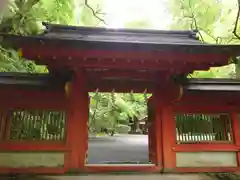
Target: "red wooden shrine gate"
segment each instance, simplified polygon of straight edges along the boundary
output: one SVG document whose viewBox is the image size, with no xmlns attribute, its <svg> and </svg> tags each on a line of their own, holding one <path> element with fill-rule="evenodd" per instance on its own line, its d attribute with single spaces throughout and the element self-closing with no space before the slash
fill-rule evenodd
<svg viewBox="0 0 240 180">
<path fill-rule="evenodd" d="M 28 59 L 34 59 L 37 64 L 47 65 L 49 69 L 49 75 L 34 75 L 27 77 L 22 74 L 4 75 L 0 76 L 1 117 L 0 172 L 5 173 L 9 172 L 18 173 L 63 173 L 71 171 L 78 172 L 109 172 L 113 171 L 172 172 L 234 171 L 239 171 L 239 129 L 238 110 L 239 102 L 236 89 L 228 90 L 239 85 L 237 81 L 209 81 L 206 89 L 206 81 L 200 82 L 175 82 L 173 77 L 183 77 L 194 70 L 205 70 L 212 66 L 218 66 L 228 64 L 230 57 L 238 56 L 240 47 L 236 45 L 232 46 L 210 45 L 203 44 L 196 39 L 196 32 L 186 31 L 148 31 L 126 30 L 108 30 L 100 28 L 84 28 L 46 24 L 47 32 L 42 35 L 31 37 L 16 36 L 7 34 L 3 35 L 3 42 L 12 43 L 13 47 L 21 48 L 21 54 Z M 139 166 L 126 165 L 122 166 L 98 166 L 85 164 L 88 134 L 88 108 L 89 104 L 88 93 L 97 89 L 101 92 L 128 92 L 132 90 L 139 93 L 148 92 L 153 94 L 149 104 L 149 156 L 154 164 Z M 66 78 L 64 72 L 71 71 L 74 76 Z M 35 130 L 41 137 L 34 135 Z M 225 89 L 221 90 L 224 85 Z"/>
</svg>

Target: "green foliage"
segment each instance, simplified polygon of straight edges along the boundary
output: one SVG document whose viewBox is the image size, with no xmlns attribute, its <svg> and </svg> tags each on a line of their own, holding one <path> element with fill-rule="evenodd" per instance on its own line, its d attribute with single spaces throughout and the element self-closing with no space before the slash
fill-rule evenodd
<svg viewBox="0 0 240 180">
<path fill-rule="evenodd" d="M 34 63 L 30 61 L 26 61 L 19 57 L 17 52 L 13 50 L 9 49 L 7 50 L 3 48 L 0 45 L 0 71 L 3 72 L 28 72 L 30 73 L 35 72 L 35 65 Z"/>
<path fill-rule="evenodd" d="M 130 124 L 130 120 L 135 119 L 139 120 L 140 119 L 147 116 L 147 111 L 146 100 L 143 94 L 137 94 L 129 93 L 131 94 L 115 93 L 100 93 L 96 92 L 94 95 L 94 93 L 90 94 L 91 98 L 90 105 L 89 128 L 90 132 L 100 132 L 104 128 L 110 129 L 112 130 L 116 129 L 118 133 L 118 131 L 126 131 L 126 127 Z"/>
<path fill-rule="evenodd" d="M 0 17 L 0 33 L 8 33 L 20 35 L 35 35 L 40 33 L 43 31 L 42 24 L 43 21 L 59 24 L 86 25 L 91 25 L 96 26 L 99 21 L 95 16 L 94 18 L 92 11 L 96 9 L 100 12 L 99 6 L 100 0 L 97 5 L 96 1 L 90 3 L 92 9 L 91 9 L 85 5 L 84 0 L 79 1 L 67 0 L 12 0 L 9 2 L 8 9 L 5 11 L 4 16 Z M 0 71 L 11 72 L 34 72 L 47 73 L 46 67 L 40 67 L 31 62 L 25 61 L 25 59 L 17 57 L 17 53 L 13 53 L 13 50 L 8 50 L 1 47 L 0 52 L 0 64 L 1 66 Z M 77 12 L 75 7 L 80 7 L 80 12 Z M 77 20 L 81 20 L 78 24 Z"/>
<path fill-rule="evenodd" d="M 205 42 L 216 43 L 225 43 L 224 40 L 228 41 L 231 36 L 232 38 L 233 23 L 235 19 L 234 15 L 236 14 L 236 10 L 235 6 L 231 3 L 227 3 L 227 8 L 225 1 L 208 0 L 170 0 L 169 5 L 169 9 L 172 14 L 173 18 L 172 29 L 197 29 L 201 31 L 199 35 L 201 40 Z M 225 29 L 225 33 L 222 33 L 219 29 Z M 229 25 L 229 21 L 231 22 Z"/>
<path fill-rule="evenodd" d="M 63 0 L 63 1 L 56 0 L 52 1 L 40 0 L 14 0 L 9 4 L 8 9 L 6 13 L 2 18 L 0 22 L 0 33 L 8 33 L 20 35 L 32 35 L 40 33 L 42 31 L 41 22 L 42 21 L 59 22 L 57 21 L 66 22 L 68 21 L 66 13 L 69 13 L 71 9 L 69 8 L 68 1 Z M 1 46 L 0 53 L 0 64 L 1 66 L 0 71 L 9 72 L 30 72 L 28 73 L 37 72 L 48 72 L 37 66 L 32 62 L 28 61 L 24 59 L 19 57 L 17 53 L 13 50 L 5 49 Z M 53 14 L 50 10 L 54 10 L 56 13 Z M 65 9 L 65 11 L 62 10 Z"/>
<path fill-rule="evenodd" d="M 206 71 L 194 71 L 190 76 L 189 74 L 189 78 L 236 78 L 235 69 L 235 64 L 231 64 L 226 66 L 225 66 L 218 68 L 220 67 L 214 68 L 210 68 L 210 70 Z"/>
<path fill-rule="evenodd" d="M 236 18 L 237 10 L 237 1 L 230 1 L 222 0 L 218 1 L 214 0 L 169 0 L 169 10 L 172 14 L 173 18 L 172 29 L 196 29 L 200 30 L 199 38 L 206 43 L 211 43 L 218 44 L 239 43 L 239 40 L 235 38 L 232 32 L 234 27 Z M 236 78 L 234 65 L 224 66 L 225 67 L 212 68 L 207 71 L 196 71 L 188 77 L 201 78 Z"/>
</svg>

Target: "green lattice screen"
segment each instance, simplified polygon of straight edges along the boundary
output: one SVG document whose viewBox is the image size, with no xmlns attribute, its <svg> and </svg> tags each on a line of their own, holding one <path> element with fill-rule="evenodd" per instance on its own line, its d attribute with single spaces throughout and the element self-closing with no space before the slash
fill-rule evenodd
<svg viewBox="0 0 240 180">
<path fill-rule="evenodd" d="M 199 143 L 206 142 L 210 143 L 219 142 L 232 142 L 232 138 L 231 119 L 229 114 L 189 114 L 179 113 L 175 116 L 176 124 L 176 139 L 178 144 L 189 143 Z"/>
<path fill-rule="evenodd" d="M 9 112 L 10 130 L 9 140 L 50 140 L 61 141 L 65 139 L 65 112 L 61 111 L 34 110 L 30 111 L 28 110 L 16 110 Z"/>
</svg>

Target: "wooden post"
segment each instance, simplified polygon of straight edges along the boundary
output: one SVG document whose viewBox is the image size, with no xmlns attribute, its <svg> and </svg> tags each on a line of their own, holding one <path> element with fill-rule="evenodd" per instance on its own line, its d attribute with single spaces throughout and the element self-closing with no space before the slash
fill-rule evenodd
<svg viewBox="0 0 240 180">
<path fill-rule="evenodd" d="M 151 122 L 151 124 L 149 128 L 148 138 L 149 150 L 149 160 L 154 164 L 158 165 L 160 163 L 157 160 L 158 149 L 157 151 L 156 146 L 156 132 L 155 123 L 153 122 Z M 158 153 L 161 153 L 161 149 L 160 152 Z"/>
<path fill-rule="evenodd" d="M 150 160 L 153 164 L 157 164 L 156 159 L 155 136 L 156 136 L 155 131 L 155 123 L 154 125 L 155 119 L 155 109 L 153 103 L 153 101 L 149 100 L 147 108 L 148 108 L 148 119 L 147 123 L 148 127 L 148 140 L 149 156 L 149 162 Z"/>
<path fill-rule="evenodd" d="M 240 146 L 240 134 L 239 127 L 240 127 L 238 114 L 235 112 L 233 112 L 232 115 L 232 128 L 234 144 L 238 147 Z M 237 155 L 238 166 L 240 166 L 240 153 L 238 150 Z"/>
<path fill-rule="evenodd" d="M 155 96 L 154 102 L 155 106 L 155 111 L 154 128 L 154 137 L 155 135 L 154 141 L 155 139 L 154 145 L 156 152 L 156 163 L 161 169 L 163 166 L 163 160 L 162 156 L 163 152 L 162 143 L 162 120 L 161 107 L 159 102 L 157 102 L 161 100 L 157 98 L 159 96 Z"/>
<path fill-rule="evenodd" d="M 9 140 L 10 136 L 10 122 L 8 118 L 7 117 L 7 111 L 6 109 L 2 109 L 0 113 L 1 114 L 0 121 L 1 122 L 0 127 L 0 141 Z"/>
<path fill-rule="evenodd" d="M 176 142 L 175 121 L 173 112 L 171 106 L 166 106 L 162 107 L 162 132 L 163 140 L 162 138 L 163 144 L 163 158 L 164 170 L 166 171 L 170 171 L 174 169 L 176 165 L 176 155 L 173 151 L 173 149 L 172 149 Z"/>
<path fill-rule="evenodd" d="M 162 168 L 162 138 L 161 119 L 161 113 L 158 108 L 158 96 L 155 95 L 157 94 L 153 94 L 153 95 L 151 98 L 150 112 L 151 120 L 150 136 L 149 139 L 151 142 L 151 149 L 152 156 L 151 158 L 153 162 L 159 169 L 160 171 Z"/>
<path fill-rule="evenodd" d="M 67 146 L 70 151 L 70 152 L 67 159 L 68 163 L 66 167 L 70 170 L 74 170 L 75 171 L 81 169 L 83 169 L 85 164 L 85 158 L 87 149 L 88 135 L 88 105 L 89 107 L 88 93 L 85 86 L 85 73 L 82 71 L 78 71 L 75 75 L 74 80 L 73 78 L 71 89 L 68 97 L 69 99 L 68 103 L 69 103 L 68 109 L 67 130 Z"/>
<path fill-rule="evenodd" d="M 172 109 L 171 103 L 172 93 L 169 92 L 169 89 L 171 92 L 172 88 L 170 85 L 169 88 L 156 87 L 156 89 L 152 97 L 154 102 L 155 114 L 154 124 L 155 132 L 154 136 L 155 136 L 156 161 L 156 163 L 159 167 L 164 168 L 164 171 L 169 171 L 175 168 L 176 160 L 175 154 L 172 149 L 175 144 L 176 135 L 175 130 L 175 122 L 174 115 Z"/>
</svg>

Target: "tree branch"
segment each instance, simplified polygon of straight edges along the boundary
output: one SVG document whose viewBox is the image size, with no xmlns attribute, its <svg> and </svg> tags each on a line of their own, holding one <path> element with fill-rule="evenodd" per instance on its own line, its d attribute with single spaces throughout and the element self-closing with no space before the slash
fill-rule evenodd
<svg viewBox="0 0 240 180">
<path fill-rule="evenodd" d="M 196 29 L 203 32 L 213 39 L 214 41 L 215 39 L 216 44 L 221 44 L 223 39 L 220 37 L 215 37 L 208 31 L 210 30 L 204 30 L 204 28 L 200 27 L 199 26 L 197 22 L 196 15 L 195 15 L 193 10 L 192 7 L 191 0 L 189 0 L 188 7 L 189 5 L 190 11 L 191 12 L 187 12 L 191 14 L 189 15 L 184 15 L 183 13 L 184 18 L 187 18 L 192 20 L 191 25 L 191 29 Z M 203 36 L 200 31 L 199 34 L 200 38 L 204 43 L 204 39 Z M 206 9 L 205 13 L 207 13 L 210 8 L 210 7 L 209 5 Z M 182 1 L 181 0 L 181 4 L 184 10 L 184 6 Z"/>
<path fill-rule="evenodd" d="M 101 14 L 101 15 L 104 14 L 98 11 L 99 10 L 96 11 L 89 5 L 88 0 L 85 0 L 84 2 L 86 7 L 92 12 L 93 16 L 97 18 L 97 19 L 105 24 L 106 24 L 105 20 L 98 15 Z"/>
<path fill-rule="evenodd" d="M 240 35 L 237 34 L 237 30 L 239 21 L 240 13 L 240 0 L 238 0 L 238 10 L 235 23 L 233 31 L 234 36 L 238 38 L 240 41 Z"/>
<path fill-rule="evenodd" d="M 192 20 L 191 25 L 191 29 L 195 29 L 200 30 L 198 26 L 197 21 L 195 17 L 195 15 L 192 9 L 191 0 L 189 0 L 189 7 L 191 12 L 189 13 L 192 15 L 184 15 L 184 12 L 183 14 L 184 18 L 188 18 Z M 200 31 L 198 32 L 200 37 L 200 38 L 203 43 L 204 41 L 203 37 Z M 184 5 L 182 1 L 180 2 L 182 7 L 184 8 Z"/>
</svg>

